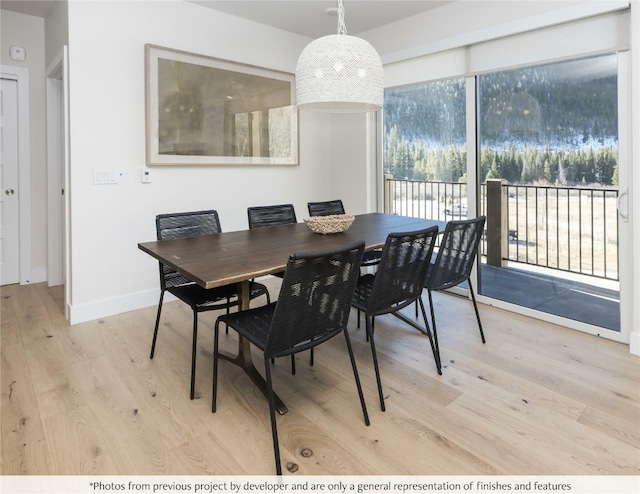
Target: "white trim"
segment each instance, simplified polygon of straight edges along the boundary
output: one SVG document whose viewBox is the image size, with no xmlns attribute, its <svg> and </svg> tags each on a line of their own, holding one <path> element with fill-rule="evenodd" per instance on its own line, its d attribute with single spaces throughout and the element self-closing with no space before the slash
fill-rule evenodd
<svg viewBox="0 0 640 494">
<path fill-rule="evenodd" d="M 631 3 L 630 27 L 631 35 L 631 79 L 630 83 L 631 91 L 631 129 L 629 130 L 631 138 L 631 160 L 629 184 L 630 223 L 631 251 L 637 253 L 640 248 L 640 143 L 637 138 L 640 131 L 640 65 L 638 61 L 640 57 L 640 1 L 634 0 Z M 640 259 L 636 256 L 631 255 L 631 284 L 630 305 L 629 309 L 631 313 L 629 322 L 632 326 L 630 334 L 630 354 L 640 355 Z"/>
<path fill-rule="evenodd" d="M 70 185 L 71 177 L 70 148 L 70 118 L 69 57 L 68 46 L 64 44 L 62 52 L 63 107 L 63 121 L 64 133 L 63 137 L 64 145 L 64 187 L 65 191 L 64 202 L 63 226 L 64 238 L 64 270 L 65 288 L 64 292 L 65 306 L 65 318 L 70 321 L 71 313 L 72 295 L 71 284 L 72 277 L 71 262 L 71 197 L 72 193 Z"/>
<path fill-rule="evenodd" d="M 631 189 L 632 163 L 631 104 L 631 61 L 629 51 L 618 52 L 618 149 L 619 195 Z M 624 342 L 629 343 L 632 324 L 632 298 L 633 284 L 632 273 L 633 259 L 631 246 L 633 239 L 631 235 L 632 229 L 631 221 L 634 212 L 627 207 L 627 220 L 622 214 L 618 213 L 618 267 L 620 303 L 620 332 Z M 626 194 L 627 205 L 631 204 Z M 619 198 L 624 201 L 624 197 Z"/>
<path fill-rule="evenodd" d="M 383 134 L 378 134 L 378 123 L 381 119 L 381 111 L 369 112 L 365 115 L 366 125 L 366 165 L 365 174 L 366 186 L 365 190 L 366 198 L 366 212 L 373 212 L 378 211 L 378 205 L 380 178 L 383 176 L 378 168 L 380 162 L 379 157 L 379 142 L 376 136 Z"/>
<path fill-rule="evenodd" d="M 69 322 L 73 325 L 135 310 L 146 307 L 150 307 L 158 304 L 160 289 L 155 289 L 92 302 L 78 305 L 67 304 Z M 165 296 L 164 302 L 169 302 L 177 299 L 168 293 Z"/>
<path fill-rule="evenodd" d="M 47 71 L 46 89 L 47 99 L 47 184 L 48 195 L 47 200 L 48 207 L 47 236 L 48 247 L 47 251 L 48 285 L 53 286 L 64 284 L 64 251 L 63 210 L 60 198 L 61 191 L 64 187 L 61 171 L 63 165 L 61 158 L 64 148 L 62 140 L 63 122 L 64 87 L 63 76 L 63 57 L 61 53 Z"/>
<path fill-rule="evenodd" d="M 4 65 L 0 65 L 1 77 L 16 80 L 18 85 L 18 177 L 20 190 L 19 197 L 19 202 L 20 272 L 20 284 L 28 284 L 34 279 L 31 270 L 32 259 L 31 238 L 31 171 L 30 148 L 30 103 L 29 70 L 25 68 Z"/>
</svg>

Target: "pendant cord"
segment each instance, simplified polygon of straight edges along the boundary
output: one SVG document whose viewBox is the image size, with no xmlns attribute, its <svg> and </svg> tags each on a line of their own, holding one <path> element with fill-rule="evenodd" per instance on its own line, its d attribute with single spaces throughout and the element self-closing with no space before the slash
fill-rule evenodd
<svg viewBox="0 0 640 494">
<path fill-rule="evenodd" d="M 338 25 L 337 34 L 347 35 L 347 31 L 345 22 L 344 17 L 344 11 L 343 0 L 338 0 Z"/>
</svg>

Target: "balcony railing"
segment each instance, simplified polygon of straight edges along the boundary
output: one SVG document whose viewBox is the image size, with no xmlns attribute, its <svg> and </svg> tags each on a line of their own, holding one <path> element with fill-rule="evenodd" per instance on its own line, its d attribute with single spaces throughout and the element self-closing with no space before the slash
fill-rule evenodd
<svg viewBox="0 0 640 494">
<path fill-rule="evenodd" d="M 501 234 L 504 239 L 500 257 L 504 260 L 618 281 L 618 233 L 617 208 L 618 190 L 609 188 L 569 187 L 526 185 L 508 185 L 503 183 L 501 189 L 501 214 L 507 218 L 492 218 L 488 211 L 496 211 L 488 206 L 493 199 L 487 195 L 487 184 L 481 184 L 479 192 L 479 212 L 487 216 L 487 222 L 497 221 L 507 226 Z M 429 182 L 393 179 L 388 175 L 385 181 L 385 212 L 423 218 L 440 220 L 461 219 L 467 217 L 467 183 Z M 481 255 L 487 256 L 487 238 L 481 244 Z"/>
</svg>

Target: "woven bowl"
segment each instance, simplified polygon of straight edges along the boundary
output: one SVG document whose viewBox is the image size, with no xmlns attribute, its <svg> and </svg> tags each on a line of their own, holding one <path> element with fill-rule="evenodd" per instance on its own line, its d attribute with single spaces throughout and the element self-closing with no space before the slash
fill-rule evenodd
<svg viewBox="0 0 640 494">
<path fill-rule="evenodd" d="M 303 219 L 307 225 L 314 233 L 323 234 L 332 234 L 344 232 L 349 228 L 355 219 L 352 215 L 343 214 L 341 215 L 337 215 L 315 216 Z"/>
</svg>

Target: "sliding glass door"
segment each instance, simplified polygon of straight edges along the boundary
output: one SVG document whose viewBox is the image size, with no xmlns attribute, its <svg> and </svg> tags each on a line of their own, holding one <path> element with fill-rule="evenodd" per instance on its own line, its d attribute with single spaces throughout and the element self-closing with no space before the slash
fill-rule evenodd
<svg viewBox="0 0 640 494">
<path fill-rule="evenodd" d="M 486 261 L 480 271 L 479 293 L 488 297 L 614 332 L 620 332 L 619 237 L 617 204 L 619 193 L 618 86 L 618 54 L 603 55 L 486 74 L 477 77 L 480 211 L 502 227 L 491 231 L 499 233 L 500 238 L 487 238 L 484 245 Z"/>
<path fill-rule="evenodd" d="M 627 257 L 618 247 L 627 227 L 617 211 L 624 199 L 625 159 L 625 137 L 624 108 L 627 104 L 624 71 L 626 56 L 613 53 L 478 75 L 390 88 L 385 91 L 384 134 L 385 212 L 442 220 L 462 219 L 481 214 L 487 216 L 487 230 L 482 242 L 477 271 L 478 297 L 485 302 L 518 311 L 620 341 L 629 337 L 621 331 L 620 291 L 620 267 Z"/>
</svg>

